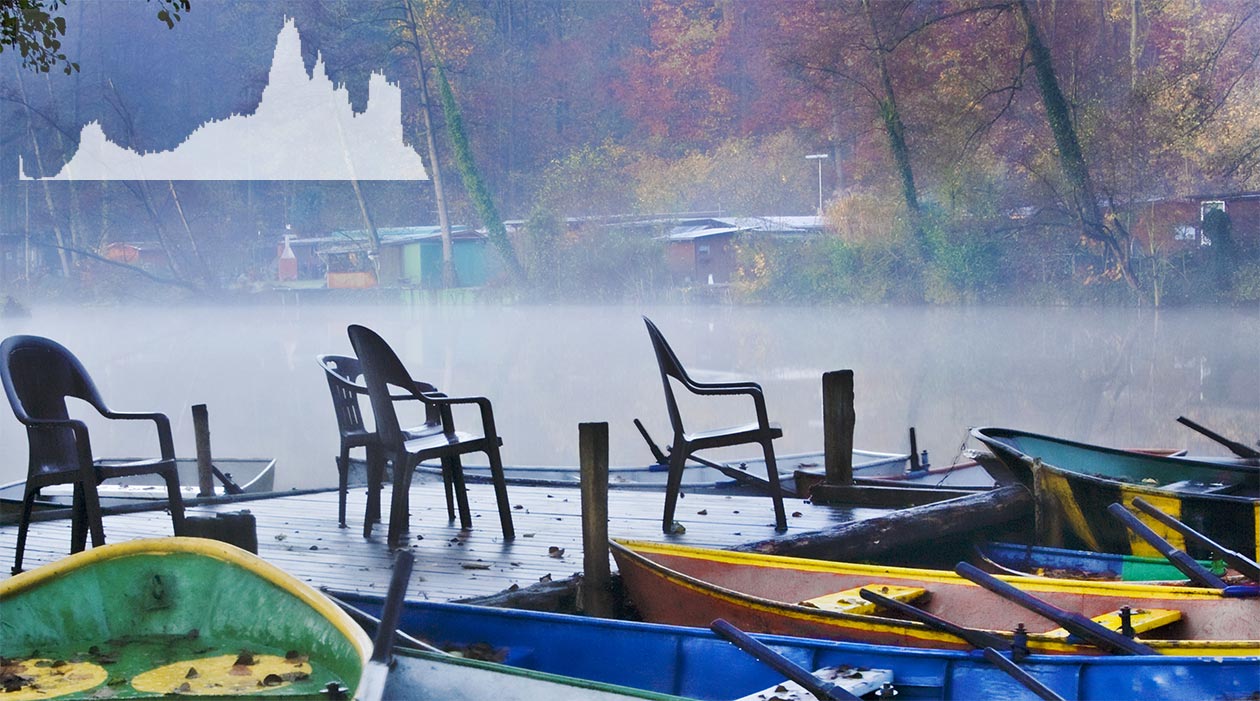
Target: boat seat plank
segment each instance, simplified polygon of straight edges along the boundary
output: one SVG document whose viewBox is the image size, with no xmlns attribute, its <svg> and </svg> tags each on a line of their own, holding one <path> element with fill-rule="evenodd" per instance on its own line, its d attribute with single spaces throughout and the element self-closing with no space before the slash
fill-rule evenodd
<svg viewBox="0 0 1260 701">
<path fill-rule="evenodd" d="M 1135 633 L 1139 634 L 1157 628 L 1179 621 L 1182 617 L 1181 611 L 1172 609 L 1141 609 L 1133 608 L 1131 612 L 1131 625 Z M 1110 630 L 1119 632 L 1121 628 L 1121 612 L 1117 610 L 1093 617 L 1092 620 Z M 1071 633 L 1061 627 L 1047 632 L 1046 636 L 1054 638 L 1067 638 Z"/>
<path fill-rule="evenodd" d="M 853 614 L 871 614 L 878 610 L 879 606 L 860 597 L 860 592 L 864 589 L 869 589 L 889 598 L 908 603 L 917 599 L 927 593 L 924 588 L 885 584 L 869 584 L 801 601 L 800 605 L 808 607 Z"/>
<path fill-rule="evenodd" d="M 813 675 L 822 681 L 834 684 L 854 695 L 860 697 L 881 689 L 884 684 L 893 682 L 893 670 L 858 668 L 845 665 L 824 668 L 814 671 Z M 740 698 L 735 701 L 814 701 L 815 696 L 795 682 L 785 681 L 779 684 Z"/>
</svg>

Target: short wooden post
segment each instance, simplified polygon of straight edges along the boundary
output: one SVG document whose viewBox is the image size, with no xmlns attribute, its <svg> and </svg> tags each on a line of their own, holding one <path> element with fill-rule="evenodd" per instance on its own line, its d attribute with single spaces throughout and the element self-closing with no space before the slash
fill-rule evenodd
<svg viewBox="0 0 1260 701">
<path fill-rule="evenodd" d="M 193 428 L 194 426 L 198 479 L 200 491 L 198 497 L 211 497 L 215 495 L 213 470 L 210 446 L 210 434 L 208 424 L 208 410 L 205 404 L 192 405 Z"/>
<path fill-rule="evenodd" d="M 853 456 L 853 436 L 855 423 L 853 370 L 846 370 L 825 372 L 822 377 L 823 395 L 823 417 L 825 480 L 826 484 L 847 486 L 853 484 L 852 460 Z"/>
<path fill-rule="evenodd" d="M 909 456 L 910 472 L 919 472 L 922 468 L 918 452 L 916 434 L 914 427 L 909 427 L 909 445 L 910 451 Z"/>
<path fill-rule="evenodd" d="M 611 574 L 608 545 L 608 502 L 609 452 L 608 423 L 579 423 L 580 481 L 584 568 L 579 595 L 580 608 L 587 614 L 602 617 L 611 617 L 614 608 L 610 588 Z"/>
</svg>

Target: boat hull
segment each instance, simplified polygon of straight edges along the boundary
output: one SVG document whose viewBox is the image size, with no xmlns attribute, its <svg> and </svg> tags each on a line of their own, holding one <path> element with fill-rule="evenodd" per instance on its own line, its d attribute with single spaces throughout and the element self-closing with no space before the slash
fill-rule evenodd
<svg viewBox="0 0 1260 701">
<path fill-rule="evenodd" d="M 98 487 L 102 507 L 109 508 L 167 500 L 166 487 L 159 475 L 137 475 L 101 483 Z M 274 490 L 276 460 L 262 458 L 214 459 L 214 465 L 232 478 L 245 494 L 260 495 Z M 0 522 L 13 519 L 19 515 L 25 487 L 24 480 L 0 485 Z M 70 507 L 72 503 L 72 485 L 56 485 L 42 489 L 33 506 L 35 511 Z M 185 500 L 197 498 L 199 493 L 197 463 L 195 459 L 177 459 L 182 495 Z M 224 495 L 223 486 L 215 479 L 216 495 Z"/>
<path fill-rule="evenodd" d="M 1100 651 L 1056 633 L 1057 625 L 948 571 L 850 564 L 633 541 L 611 541 L 612 549 L 628 594 L 646 621 L 702 627 L 719 617 L 749 631 L 891 645 L 945 649 L 967 649 L 964 640 L 914 622 L 879 615 L 830 610 L 800 603 L 814 598 L 862 587 L 900 586 L 922 588 L 931 594 L 922 608 L 958 625 L 989 630 L 1009 639 L 1018 624 L 1026 625 L 1029 649 L 1048 654 L 1094 654 Z M 1194 655 L 1260 655 L 1254 620 L 1260 615 L 1260 598 L 1228 598 L 1219 591 L 1199 588 L 1062 580 L 1038 577 L 1004 577 L 1007 582 L 1061 608 L 1093 618 L 1129 605 L 1135 609 L 1174 609 L 1182 613 L 1180 621 L 1142 638 L 1161 654 Z"/>
<path fill-rule="evenodd" d="M 508 665 L 700 699 L 732 699 L 776 685 L 783 677 L 705 629 L 433 602 L 407 601 L 399 629 L 446 649 L 463 650 L 476 645 Z M 1109 657 L 1064 655 L 1029 657 L 1019 664 L 1066 699 L 1110 701 L 1180 701 L 1191 698 L 1244 698 L 1260 690 L 1260 678 L 1255 673 L 1260 657 Z M 898 701 L 921 699 L 953 700 L 1029 698 L 1028 692 L 976 653 L 861 644 L 782 636 L 758 635 L 763 643 L 809 670 L 832 666 L 891 670 Z M 369 613 L 380 613 L 383 597 L 337 593 L 339 597 Z"/>
<path fill-rule="evenodd" d="M 1106 509 L 1113 503 L 1122 503 L 1165 540 L 1199 558 L 1211 557 L 1210 551 L 1186 542 L 1184 536 L 1131 507 L 1138 496 L 1224 546 L 1260 558 L 1260 467 L 1238 459 L 1209 460 L 1157 455 L 1112 449 L 1009 429 L 976 428 L 972 434 L 987 445 L 1016 478 L 1034 489 L 1037 531 L 1044 545 L 1157 557 L 1157 550 L 1123 527 Z"/>
<path fill-rule="evenodd" d="M 36 673 L 43 665 L 34 659 L 72 660 L 85 666 L 75 674 L 105 674 L 95 683 L 65 698 L 103 698 L 102 688 L 111 696 L 138 698 L 182 693 L 213 693 L 226 696 L 254 697 L 264 688 L 268 697 L 321 698 L 321 690 L 332 681 L 354 690 L 360 679 L 372 645 L 360 628 L 322 594 L 243 550 L 216 541 L 194 538 L 134 540 L 95 548 L 0 582 L 0 656 L 22 665 L 21 677 Z"/>
</svg>

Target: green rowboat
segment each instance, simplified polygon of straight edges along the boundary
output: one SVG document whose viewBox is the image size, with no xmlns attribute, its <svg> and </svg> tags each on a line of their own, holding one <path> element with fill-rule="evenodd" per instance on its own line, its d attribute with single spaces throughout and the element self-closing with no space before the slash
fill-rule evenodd
<svg viewBox="0 0 1260 701">
<path fill-rule="evenodd" d="M 1037 532 L 1042 544 L 1124 554 L 1158 556 L 1158 552 L 1119 523 L 1105 509 L 1114 502 L 1130 507 L 1137 496 L 1224 546 L 1254 558 L 1260 555 L 1260 469 L 1254 460 L 1235 458 L 1203 459 L 1158 455 L 1096 446 L 1018 430 L 986 427 L 972 429 L 972 435 L 986 445 L 1010 472 L 993 476 L 1001 483 L 1017 481 L 1034 489 Z M 1158 534 L 1196 558 L 1212 557 L 1212 553 L 1185 542 L 1185 537 L 1142 514 L 1135 514 Z"/>
<path fill-rule="evenodd" d="M 354 691 L 369 657 L 372 642 L 351 618 L 319 592 L 246 551 L 213 540 L 177 537 L 131 541 L 98 547 L 0 582 L 0 679 L 4 701 L 51 699 L 149 698 L 176 695 L 328 699 L 328 686 Z"/>
</svg>

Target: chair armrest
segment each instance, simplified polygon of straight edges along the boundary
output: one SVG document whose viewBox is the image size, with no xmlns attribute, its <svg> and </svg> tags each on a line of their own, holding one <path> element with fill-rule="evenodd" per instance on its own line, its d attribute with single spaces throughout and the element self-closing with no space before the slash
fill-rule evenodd
<svg viewBox="0 0 1260 701">
<path fill-rule="evenodd" d="M 165 414 L 157 412 L 118 412 L 103 408 L 100 411 L 101 415 L 109 419 L 120 420 L 149 420 L 154 422 L 158 435 L 161 459 L 175 459 L 175 454 L 169 418 Z"/>
<path fill-rule="evenodd" d="M 452 397 L 440 392 L 434 392 L 420 395 L 426 403 L 440 408 L 444 426 L 447 431 L 454 431 L 454 424 L 450 409 L 453 405 L 476 405 L 479 409 L 484 436 L 488 438 L 497 436 L 493 414 L 492 405 L 489 399 L 484 397 Z"/>
<path fill-rule="evenodd" d="M 759 384 L 752 382 L 744 382 L 742 383 L 695 383 L 699 386 L 693 388 L 689 387 L 695 394 L 705 396 L 729 396 L 746 395 L 752 397 L 754 404 L 759 426 L 764 428 L 769 426 L 768 413 L 766 407 L 763 391 Z"/>
<path fill-rule="evenodd" d="M 92 466 L 93 460 L 88 429 L 83 421 L 75 419 L 36 419 L 28 417 L 19 419 L 28 429 L 43 430 L 55 430 L 68 428 L 72 430 L 75 436 L 75 441 L 81 468 L 85 470 Z"/>
</svg>

